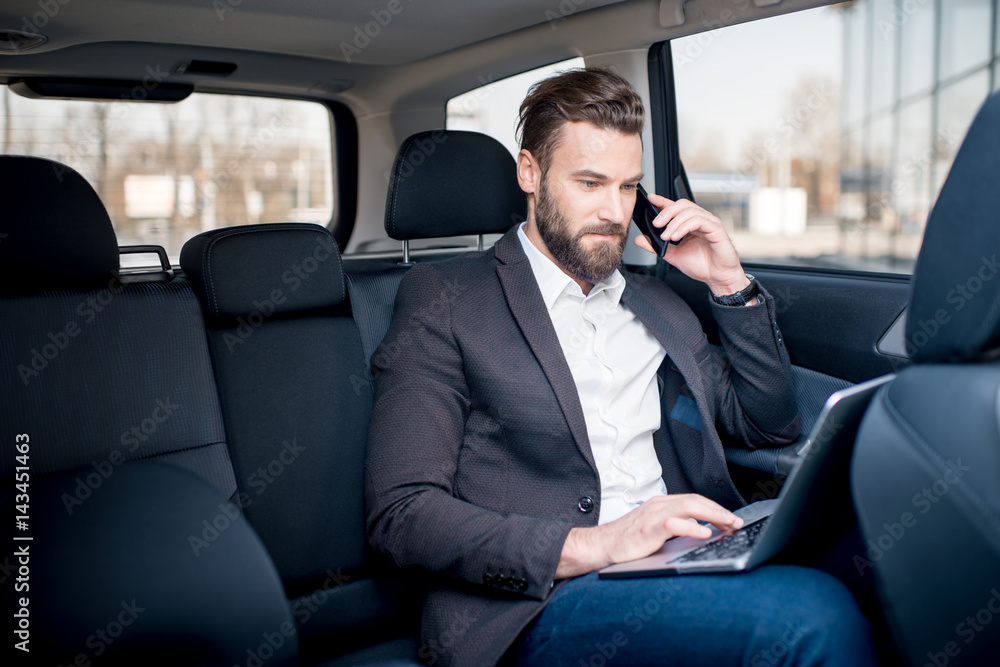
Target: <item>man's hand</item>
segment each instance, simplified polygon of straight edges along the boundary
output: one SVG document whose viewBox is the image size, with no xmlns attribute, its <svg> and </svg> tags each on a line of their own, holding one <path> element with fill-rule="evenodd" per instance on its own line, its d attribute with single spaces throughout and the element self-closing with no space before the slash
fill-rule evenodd
<svg viewBox="0 0 1000 667">
<path fill-rule="evenodd" d="M 742 519 L 715 502 L 698 494 L 657 495 L 617 520 L 595 527 L 576 527 L 570 530 L 562 550 L 555 577 L 559 579 L 581 575 L 613 564 L 642 558 L 656 552 L 668 539 L 679 536 L 708 538 L 712 530 L 696 521 L 706 521 L 723 530 L 741 528 L 743 523 Z"/>
<path fill-rule="evenodd" d="M 669 244 L 662 258 L 690 277 L 706 283 L 715 295 L 734 294 L 749 284 L 733 244 L 719 219 L 693 202 L 683 199 L 675 201 L 650 193 L 648 197 L 651 203 L 661 210 L 653 222 L 654 227 L 663 228 L 661 236 L 664 240 L 684 240 L 678 245 Z M 652 248 L 645 236 L 641 235 L 634 242 L 641 248 L 653 253 Z"/>
</svg>

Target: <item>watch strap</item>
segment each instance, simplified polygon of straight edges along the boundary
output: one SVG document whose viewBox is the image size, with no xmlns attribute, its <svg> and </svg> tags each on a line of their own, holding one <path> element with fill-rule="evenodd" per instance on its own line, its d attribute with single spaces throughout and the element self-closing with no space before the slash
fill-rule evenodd
<svg viewBox="0 0 1000 667">
<path fill-rule="evenodd" d="M 756 299 L 759 292 L 759 286 L 754 276 L 746 273 L 746 277 L 750 280 L 750 284 L 744 289 L 732 294 L 724 295 L 718 295 L 711 293 L 711 297 L 714 302 L 720 305 L 729 306 L 744 306 Z"/>
</svg>

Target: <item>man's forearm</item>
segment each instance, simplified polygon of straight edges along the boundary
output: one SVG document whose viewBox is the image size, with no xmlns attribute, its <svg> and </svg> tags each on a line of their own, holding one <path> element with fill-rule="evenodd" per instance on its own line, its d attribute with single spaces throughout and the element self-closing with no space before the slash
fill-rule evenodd
<svg viewBox="0 0 1000 667">
<path fill-rule="evenodd" d="M 556 570 L 555 576 L 556 580 L 583 575 L 611 564 L 609 560 L 603 557 L 593 537 L 596 528 L 586 527 L 575 527 L 570 529 L 563 547 Z"/>
<path fill-rule="evenodd" d="M 712 376 L 716 380 L 713 384 L 719 396 L 719 417 L 727 432 L 742 441 L 757 445 L 786 444 L 798 436 L 797 410 L 791 387 L 790 364 L 783 340 L 771 313 L 774 305 L 768 301 L 767 293 L 762 286 L 760 294 L 766 302 L 753 312 L 713 304 L 713 314 L 719 326 L 719 333 L 725 357 L 719 355 L 714 364 L 717 370 Z"/>
</svg>

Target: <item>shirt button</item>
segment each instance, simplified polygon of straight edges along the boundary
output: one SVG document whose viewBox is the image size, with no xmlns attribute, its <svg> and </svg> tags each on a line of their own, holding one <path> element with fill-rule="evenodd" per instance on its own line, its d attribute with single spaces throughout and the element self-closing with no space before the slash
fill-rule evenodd
<svg viewBox="0 0 1000 667">
<path fill-rule="evenodd" d="M 594 508 L 594 502 L 592 498 L 588 496 L 586 496 L 579 499 L 577 506 L 580 512 L 586 513 L 590 513 Z"/>
</svg>

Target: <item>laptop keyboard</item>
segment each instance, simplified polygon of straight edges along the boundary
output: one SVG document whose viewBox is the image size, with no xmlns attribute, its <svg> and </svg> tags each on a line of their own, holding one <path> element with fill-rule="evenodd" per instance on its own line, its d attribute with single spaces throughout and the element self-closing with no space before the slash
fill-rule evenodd
<svg viewBox="0 0 1000 667">
<path fill-rule="evenodd" d="M 742 528 L 735 532 L 720 539 L 697 548 L 675 559 L 674 563 L 698 561 L 727 559 L 741 556 L 749 552 L 757 542 L 767 524 L 770 517 L 766 517 Z"/>
</svg>

